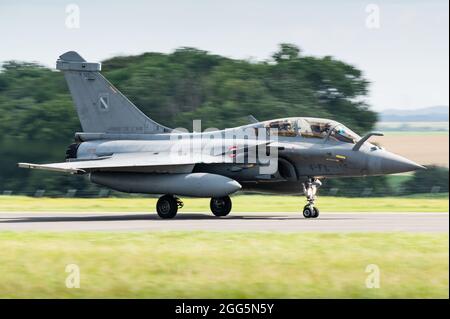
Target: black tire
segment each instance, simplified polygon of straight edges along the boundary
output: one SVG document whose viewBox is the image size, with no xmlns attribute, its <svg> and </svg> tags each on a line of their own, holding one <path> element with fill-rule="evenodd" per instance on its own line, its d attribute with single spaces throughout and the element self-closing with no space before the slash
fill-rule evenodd
<svg viewBox="0 0 450 319">
<path fill-rule="evenodd" d="M 212 213 L 216 216 L 220 217 L 227 216 L 230 212 L 232 208 L 232 204 L 231 200 L 229 196 L 224 196 L 226 197 L 215 198 L 211 198 L 210 203 L 210 208 Z"/>
<path fill-rule="evenodd" d="M 177 213 L 178 207 L 177 201 L 176 198 L 170 195 L 164 195 L 158 199 L 156 206 L 157 212 L 160 218 L 165 219 L 170 219 L 175 217 Z"/>
<path fill-rule="evenodd" d="M 303 216 L 306 218 L 312 218 L 314 216 L 314 212 L 312 208 L 309 206 L 305 206 L 303 210 Z"/>
<path fill-rule="evenodd" d="M 320 212 L 318 208 L 317 207 L 313 207 L 313 209 L 314 213 L 312 217 L 315 218 L 319 217 Z"/>
</svg>

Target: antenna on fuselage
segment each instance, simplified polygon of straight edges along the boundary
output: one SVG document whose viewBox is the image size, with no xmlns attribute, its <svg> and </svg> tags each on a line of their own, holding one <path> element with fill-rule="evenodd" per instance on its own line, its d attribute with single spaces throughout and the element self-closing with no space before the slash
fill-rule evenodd
<svg viewBox="0 0 450 319">
<path fill-rule="evenodd" d="M 260 122 L 251 114 L 247 116 L 248 121 L 252 124 Z"/>
</svg>

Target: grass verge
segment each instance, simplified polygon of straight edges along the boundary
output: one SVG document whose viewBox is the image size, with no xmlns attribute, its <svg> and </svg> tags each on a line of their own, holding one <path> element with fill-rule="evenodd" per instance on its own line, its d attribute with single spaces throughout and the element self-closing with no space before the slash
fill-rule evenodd
<svg viewBox="0 0 450 319">
<path fill-rule="evenodd" d="M 110 212 L 154 211 L 157 198 L 93 198 L 89 199 L 73 198 L 37 198 L 21 196 L 0 196 L 0 211 L 6 212 L 23 211 L 49 211 Z M 449 212 L 448 194 L 440 196 L 423 198 L 424 197 L 398 197 L 364 198 L 320 197 L 317 203 L 322 212 Z M 240 195 L 233 197 L 233 212 L 299 212 L 305 203 L 304 197 L 296 196 Z M 182 198 L 185 204 L 181 212 L 209 212 L 209 199 L 199 198 Z"/>
<path fill-rule="evenodd" d="M 153 233 L 75 233 L 1 232 L 0 237 L 0 297 L 7 298 L 251 298 L 449 298 L 449 257 L 448 234 L 368 233 L 343 234 L 329 233 L 288 234 L 268 233 L 161 232 Z M 68 275 L 65 271 L 67 264 L 77 264 L 80 270 L 80 288 L 66 288 L 65 282 Z M 378 265 L 380 272 L 380 288 L 368 289 L 366 267 L 371 264 Z"/>
</svg>

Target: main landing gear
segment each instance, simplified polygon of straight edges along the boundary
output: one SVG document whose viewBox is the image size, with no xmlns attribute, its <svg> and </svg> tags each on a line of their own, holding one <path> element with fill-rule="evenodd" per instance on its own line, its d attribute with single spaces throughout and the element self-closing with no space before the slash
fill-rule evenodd
<svg viewBox="0 0 450 319">
<path fill-rule="evenodd" d="M 156 206 L 157 212 L 160 218 L 165 219 L 170 219 L 175 217 L 177 213 L 178 209 L 182 208 L 184 204 L 180 199 L 172 195 L 164 195 L 158 199 Z M 232 206 L 231 200 L 229 196 L 225 196 L 223 197 L 215 197 L 211 198 L 210 203 L 210 207 L 211 211 L 214 215 L 219 217 L 226 216 L 230 213 Z"/>
<path fill-rule="evenodd" d="M 163 219 L 170 219 L 175 217 L 179 208 L 182 208 L 184 204 L 183 203 L 180 199 L 172 195 L 165 195 L 161 197 L 160 197 L 157 202 L 156 207 L 158 215 Z"/>
<path fill-rule="evenodd" d="M 307 200 L 308 204 L 305 205 L 303 211 L 303 216 L 306 218 L 317 218 L 319 215 L 319 210 L 318 208 L 314 206 L 316 195 L 318 188 L 323 184 L 317 179 L 313 178 L 309 178 L 307 182 L 303 184 L 303 190 Z"/>
<path fill-rule="evenodd" d="M 210 203 L 210 208 L 212 212 L 214 215 L 219 217 L 226 216 L 230 213 L 232 207 L 232 203 L 230 197 L 228 196 L 224 196 L 226 197 L 215 198 L 211 198 Z"/>
</svg>

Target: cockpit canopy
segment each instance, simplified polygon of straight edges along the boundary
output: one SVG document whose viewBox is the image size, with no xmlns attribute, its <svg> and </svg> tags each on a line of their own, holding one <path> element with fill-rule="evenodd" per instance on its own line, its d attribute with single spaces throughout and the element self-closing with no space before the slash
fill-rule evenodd
<svg viewBox="0 0 450 319">
<path fill-rule="evenodd" d="M 265 125 L 266 128 L 276 129 L 278 136 L 289 136 L 293 137 L 298 136 L 306 138 L 328 139 L 336 141 L 355 144 L 361 137 L 343 125 L 335 121 L 317 118 L 287 118 L 285 119 L 280 119 L 266 122 Z"/>
</svg>

